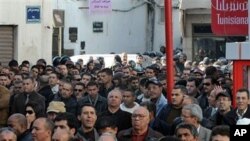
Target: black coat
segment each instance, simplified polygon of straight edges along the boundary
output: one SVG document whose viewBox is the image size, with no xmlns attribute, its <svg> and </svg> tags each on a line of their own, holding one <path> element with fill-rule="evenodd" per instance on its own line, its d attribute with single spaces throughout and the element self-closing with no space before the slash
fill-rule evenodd
<svg viewBox="0 0 250 141">
<path fill-rule="evenodd" d="M 118 128 L 118 132 L 119 131 L 130 128 L 131 126 L 132 128 L 131 114 L 125 111 L 123 111 L 120 109 L 114 113 L 112 113 L 108 110 L 107 110 L 100 115 L 99 118 L 107 116 L 108 118 L 109 116 L 112 121 L 113 119 L 116 124 Z"/>
<path fill-rule="evenodd" d="M 101 114 L 102 112 L 107 110 L 107 105 L 108 107 L 107 103 L 107 99 L 99 95 L 98 95 L 96 104 L 95 105 L 93 104 L 97 113 L 97 115 Z M 82 105 L 87 104 L 92 104 L 91 100 L 90 102 L 90 97 L 88 96 L 86 96 L 84 97 L 78 101 L 78 110 L 80 110 L 82 106 Z"/>
<path fill-rule="evenodd" d="M 225 121 L 227 125 L 231 126 L 232 125 L 236 125 L 236 124 L 238 120 L 238 116 L 236 112 L 237 111 L 237 107 L 236 109 L 232 110 L 225 115 Z M 250 105 L 248 105 L 248 108 L 246 112 L 243 116 L 243 118 L 250 118 Z"/>
<path fill-rule="evenodd" d="M 26 130 L 24 133 L 19 136 L 18 135 L 17 141 L 32 141 L 32 134 L 28 131 L 30 130 Z"/>
<path fill-rule="evenodd" d="M 14 100 L 12 110 L 13 113 L 20 113 L 25 115 L 25 107 L 27 95 L 26 93 L 21 93 L 23 94 L 19 94 L 14 97 Z M 29 101 L 33 101 L 34 102 L 39 103 L 44 110 L 42 111 L 45 111 L 45 98 L 41 95 L 38 93 L 34 91 L 29 94 L 30 95 L 29 97 Z"/>
<path fill-rule="evenodd" d="M 132 141 L 132 128 L 128 128 L 130 129 L 123 130 L 119 132 L 117 136 L 118 140 L 119 141 Z M 162 134 L 158 132 L 153 130 L 154 129 L 149 128 L 148 131 L 148 132 L 144 141 L 156 141 L 160 138 L 164 136 Z"/>
</svg>

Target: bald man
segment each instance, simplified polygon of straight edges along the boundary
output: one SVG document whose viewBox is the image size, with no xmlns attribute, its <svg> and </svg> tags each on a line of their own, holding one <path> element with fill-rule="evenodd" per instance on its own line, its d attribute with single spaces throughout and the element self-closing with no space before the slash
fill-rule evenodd
<svg viewBox="0 0 250 141">
<path fill-rule="evenodd" d="M 20 141 L 32 141 L 32 136 L 30 132 L 27 128 L 27 120 L 25 116 L 19 113 L 15 113 L 17 114 L 12 114 L 8 119 L 7 123 L 9 127 L 13 128 L 15 133 L 17 136 L 17 140 Z"/>
<path fill-rule="evenodd" d="M 54 127 L 54 123 L 50 120 L 46 118 L 39 118 L 35 120 L 32 127 L 32 135 L 33 141 L 51 141 L 51 139 Z"/>
<path fill-rule="evenodd" d="M 107 133 L 103 133 L 98 140 L 99 141 L 117 141 L 116 137 L 111 133 L 105 132 Z"/>
<path fill-rule="evenodd" d="M 71 141 L 72 140 L 71 137 L 71 133 L 69 131 L 60 129 L 61 130 L 56 130 L 53 135 L 52 138 L 53 141 Z"/>
<path fill-rule="evenodd" d="M 148 110 L 144 107 L 141 106 L 136 109 L 135 110 L 132 115 L 132 128 L 131 128 L 124 130 L 120 131 L 118 134 L 118 140 L 121 141 L 133 140 L 142 141 L 151 139 L 155 139 L 156 140 L 163 136 L 161 133 L 155 131 L 149 127 L 150 118 L 150 114 Z"/>
</svg>

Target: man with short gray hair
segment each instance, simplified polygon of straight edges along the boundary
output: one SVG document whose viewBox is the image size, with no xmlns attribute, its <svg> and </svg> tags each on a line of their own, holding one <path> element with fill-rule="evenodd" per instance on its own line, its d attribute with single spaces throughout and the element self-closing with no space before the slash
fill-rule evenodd
<svg viewBox="0 0 250 141">
<path fill-rule="evenodd" d="M 204 127 L 200 124 L 203 118 L 202 110 L 200 106 L 196 104 L 187 104 L 189 105 L 185 105 L 182 109 L 182 111 L 181 116 L 185 124 L 186 123 L 191 124 L 195 126 L 196 127 L 199 134 L 199 139 L 202 141 L 209 141 L 210 136 L 211 134 L 211 130 L 208 129 Z"/>
<path fill-rule="evenodd" d="M 14 113 L 16 114 L 12 114 L 8 119 L 7 123 L 9 127 L 13 128 L 14 131 L 17 137 L 18 141 L 32 141 L 32 136 L 29 130 L 28 129 L 27 125 L 27 120 L 25 116 L 19 113 Z"/>
<path fill-rule="evenodd" d="M 13 141 L 17 141 L 17 137 L 14 132 L 14 131 L 11 130 L 11 128 L 7 128 L 3 127 L 5 128 L 0 128 L 0 141 L 10 141 L 8 140 Z"/>
</svg>

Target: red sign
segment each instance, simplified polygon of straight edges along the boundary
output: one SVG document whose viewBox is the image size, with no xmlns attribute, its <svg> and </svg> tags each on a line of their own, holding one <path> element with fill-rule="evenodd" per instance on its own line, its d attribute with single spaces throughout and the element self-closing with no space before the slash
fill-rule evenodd
<svg viewBox="0 0 250 141">
<path fill-rule="evenodd" d="M 211 8 L 212 26 L 212 30 L 214 34 L 219 35 L 223 35 L 227 36 L 234 35 L 232 36 L 241 35 L 248 35 L 248 0 L 211 0 Z"/>
</svg>

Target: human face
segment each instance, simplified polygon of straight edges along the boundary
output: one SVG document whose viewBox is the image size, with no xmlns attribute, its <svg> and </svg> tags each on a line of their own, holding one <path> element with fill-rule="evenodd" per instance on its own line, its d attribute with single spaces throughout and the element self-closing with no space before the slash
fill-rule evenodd
<svg viewBox="0 0 250 141">
<path fill-rule="evenodd" d="M 190 130 L 189 130 L 185 128 L 179 128 L 176 132 L 176 136 L 182 141 L 198 141 L 197 137 L 193 136 Z"/>
<path fill-rule="evenodd" d="M 27 79 L 23 80 L 23 86 L 24 92 L 29 93 L 34 91 L 35 87 L 35 83 L 33 83 L 31 79 Z"/>
<path fill-rule="evenodd" d="M 136 59 L 136 63 L 141 64 L 143 63 L 143 57 L 141 56 L 137 56 Z"/>
<path fill-rule="evenodd" d="M 87 85 L 90 81 L 91 80 L 91 76 L 87 75 L 83 75 L 82 78 L 82 84 L 83 82 L 86 87 Z"/>
<path fill-rule="evenodd" d="M 7 86 L 9 81 L 9 78 L 6 76 L 0 76 L 0 85 L 5 86 Z"/>
<path fill-rule="evenodd" d="M 155 77 L 155 73 L 153 69 L 149 69 L 149 68 L 145 70 L 145 75 L 148 79 L 149 78 Z"/>
<path fill-rule="evenodd" d="M 52 132 L 48 129 L 45 126 L 46 122 L 44 118 L 40 118 L 36 120 L 35 120 L 32 127 L 32 137 L 33 141 L 44 141 L 50 139 L 48 138 L 52 138 L 51 137 Z"/>
<path fill-rule="evenodd" d="M 149 84 L 147 90 L 148 88 L 148 94 L 149 94 L 151 99 L 158 99 L 161 95 L 162 91 L 162 87 L 154 84 Z"/>
<path fill-rule="evenodd" d="M 21 75 L 18 75 L 18 74 L 14 76 L 13 81 L 17 81 L 18 80 L 22 81 L 23 80 Z"/>
<path fill-rule="evenodd" d="M 231 102 L 230 98 L 223 96 L 219 96 L 217 100 L 218 103 L 218 107 L 219 111 L 224 112 L 230 111 L 231 103 Z"/>
<path fill-rule="evenodd" d="M 66 66 L 67 65 L 60 65 L 59 69 L 60 73 L 64 76 L 67 76 L 68 74 L 68 70 Z"/>
<path fill-rule="evenodd" d="M 180 107 L 182 104 L 184 98 L 184 94 L 182 93 L 180 89 L 173 89 L 172 91 L 172 95 L 171 99 L 172 97 L 172 102 L 173 106 L 178 107 Z"/>
<path fill-rule="evenodd" d="M 176 75 L 174 77 L 174 83 L 178 82 L 180 80 L 180 76 Z"/>
<path fill-rule="evenodd" d="M 80 117 L 81 119 L 82 126 L 87 129 L 93 129 L 97 118 L 96 112 L 94 108 L 89 106 L 84 106 L 82 109 Z"/>
<path fill-rule="evenodd" d="M 37 78 L 39 72 L 38 68 L 34 68 L 31 70 L 32 76 L 33 78 Z"/>
<path fill-rule="evenodd" d="M 50 86 L 54 86 L 58 84 L 59 82 L 57 75 L 55 73 L 51 73 L 50 75 L 49 73 L 49 84 Z"/>
<path fill-rule="evenodd" d="M 14 84 L 13 92 L 16 94 L 19 94 L 23 92 L 23 84 L 21 83 L 16 83 L 18 84 Z"/>
<path fill-rule="evenodd" d="M 207 95 L 208 99 L 208 102 L 210 106 L 214 107 L 218 106 L 215 104 L 217 104 L 216 97 L 216 90 L 212 90 L 208 96 Z"/>
<path fill-rule="evenodd" d="M 98 95 L 98 91 L 99 91 L 98 87 L 94 85 L 95 86 L 88 86 L 87 90 L 88 88 L 88 93 L 90 97 L 96 97 Z"/>
<path fill-rule="evenodd" d="M 28 106 L 26 108 L 25 114 L 26 113 L 25 115 L 28 122 L 28 123 L 32 123 L 36 118 L 35 112 L 34 111 L 32 107 Z"/>
<path fill-rule="evenodd" d="M 52 141 L 69 141 L 70 140 L 70 136 L 68 131 L 62 130 L 58 130 L 56 131 L 55 131 L 52 137 Z"/>
<path fill-rule="evenodd" d="M 134 89 L 138 89 L 139 87 L 139 80 L 132 80 L 131 83 L 131 87 Z"/>
<path fill-rule="evenodd" d="M 91 70 L 95 69 L 94 68 L 94 63 L 89 63 L 88 65 L 88 69 Z"/>
<path fill-rule="evenodd" d="M 187 83 L 186 87 L 188 91 L 188 94 L 192 96 L 193 95 L 197 93 L 197 88 L 195 84 L 195 81 L 187 81 Z"/>
<path fill-rule="evenodd" d="M 80 74 L 75 74 L 73 77 L 73 83 L 75 83 L 76 85 L 76 83 L 81 81 L 81 78 Z"/>
<path fill-rule="evenodd" d="M 123 71 L 121 72 L 123 72 L 125 77 L 126 77 L 130 76 L 130 72 L 129 68 L 125 68 L 121 70 Z"/>
<path fill-rule="evenodd" d="M 62 92 L 61 94 L 63 98 L 67 98 L 71 97 L 72 93 L 73 95 L 73 90 L 72 85 L 68 83 L 64 83 L 63 85 Z"/>
<path fill-rule="evenodd" d="M 83 97 L 84 93 L 84 87 L 81 85 L 75 85 L 74 92 L 75 96 L 76 94 L 77 99 L 81 99 L 79 98 Z"/>
<path fill-rule="evenodd" d="M 20 71 L 22 73 L 29 73 L 29 68 L 24 66 L 23 66 Z"/>
<path fill-rule="evenodd" d="M 204 92 L 209 94 L 214 88 L 213 84 L 212 83 L 210 78 L 208 79 L 204 79 L 203 82 L 203 86 Z"/>
<path fill-rule="evenodd" d="M 184 122 L 189 124 L 193 124 L 193 126 L 196 122 L 197 124 L 197 121 L 195 117 L 191 115 L 191 111 L 186 109 L 182 109 L 182 111 L 181 116 Z"/>
<path fill-rule="evenodd" d="M 18 136 L 22 134 L 22 131 L 23 133 L 26 129 L 23 128 L 20 124 L 17 118 L 17 117 L 12 116 L 10 117 L 9 118 L 7 122 L 9 128 L 10 126 L 13 130 L 14 129 L 15 134 Z"/>
<path fill-rule="evenodd" d="M 61 94 L 63 90 L 63 86 L 65 82 L 59 80 L 59 91 Z"/>
<path fill-rule="evenodd" d="M 193 103 L 190 97 L 191 96 L 185 95 L 184 96 L 182 104 L 182 107 L 186 106 L 184 105 L 192 104 Z"/>
<path fill-rule="evenodd" d="M 112 135 L 101 135 L 99 139 L 99 141 L 116 141 Z"/>
<path fill-rule="evenodd" d="M 186 80 L 189 78 L 190 74 L 190 70 L 183 70 L 182 78 Z"/>
<path fill-rule="evenodd" d="M 149 120 L 150 122 L 149 114 L 148 110 L 144 107 L 140 107 L 138 108 L 133 112 L 132 117 L 132 126 L 134 130 L 147 130 L 148 128 Z"/>
<path fill-rule="evenodd" d="M 12 132 L 2 132 L 0 135 L 0 141 L 16 141 L 17 139 L 16 135 Z"/>
<path fill-rule="evenodd" d="M 127 53 L 123 53 L 122 56 L 122 60 L 123 64 L 127 64 L 127 60 L 128 58 Z"/>
<path fill-rule="evenodd" d="M 71 74 L 76 75 L 80 75 L 80 73 L 78 69 L 76 68 L 72 68 L 71 73 Z"/>
<path fill-rule="evenodd" d="M 214 137 L 213 135 L 211 141 L 230 141 L 230 138 L 228 136 L 216 135 Z"/>
<path fill-rule="evenodd" d="M 236 102 L 238 110 L 244 111 L 248 106 L 248 103 L 249 99 L 247 95 L 248 95 L 247 92 L 237 92 L 236 98 Z"/>
<path fill-rule="evenodd" d="M 48 112 L 47 114 L 47 118 L 53 121 L 56 117 L 57 115 L 57 113 L 55 112 Z"/>
<path fill-rule="evenodd" d="M 136 96 L 133 96 L 132 92 L 128 91 L 124 91 L 123 94 L 123 101 L 125 105 L 125 106 L 130 107 L 132 107 L 134 105 L 135 97 Z"/>
<path fill-rule="evenodd" d="M 122 99 L 122 95 L 120 91 L 118 90 L 115 90 L 111 91 L 108 95 L 108 106 L 115 107 L 119 107 L 121 103 Z"/>
<path fill-rule="evenodd" d="M 104 72 L 102 73 L 100 73 L 100 79 L 101 83 L 106 84 L 110 82 L 111 82 L 112 79 L 113 78 Z"/>
<path fill-rule="evenodd" d="M 75 129 L 74 128 L 70 129 L 70 126 L 69 128 L 68 124 L 66 120 L 62 120 L 60 121 L 55 121 L 55 125 L 54 132 L 56 132 L 60 130 L 64 130 L 68 132 L 70 132 L 71 136 L 73 137 L 75 132 Z"/>
</svg>

